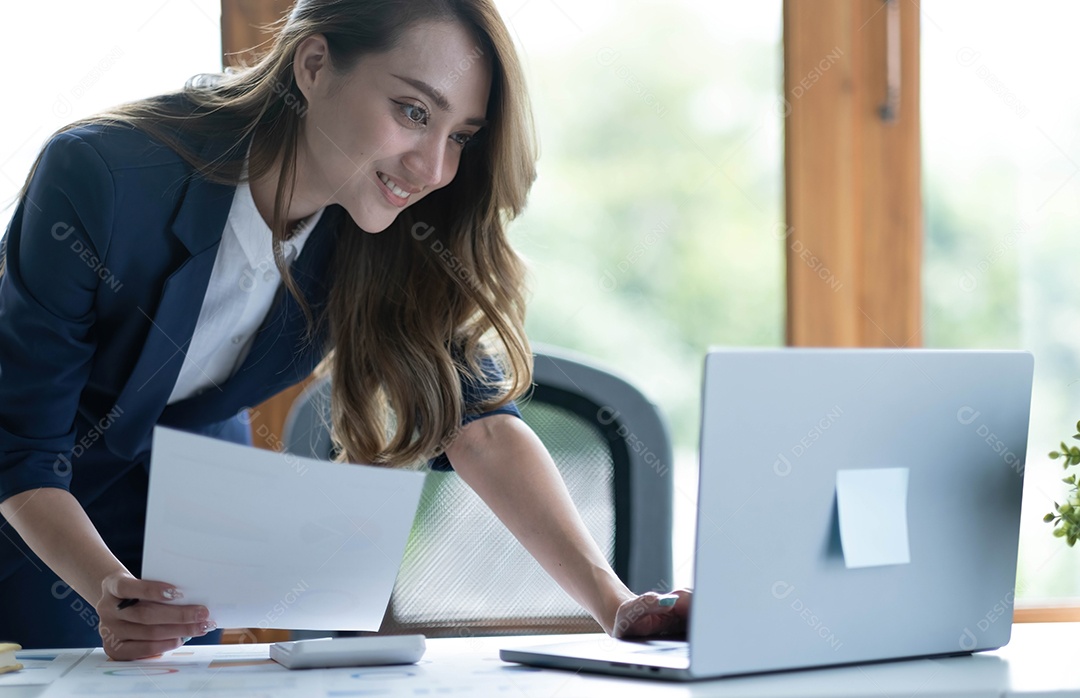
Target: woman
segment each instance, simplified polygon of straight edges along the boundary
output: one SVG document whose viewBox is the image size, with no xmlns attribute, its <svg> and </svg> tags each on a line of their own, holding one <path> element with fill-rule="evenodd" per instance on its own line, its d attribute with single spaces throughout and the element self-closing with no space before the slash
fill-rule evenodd
<svg viewBox="0 0 1080 698">
<path fill-rule="evenodd" d="M 535 172 L 523 79 L 507 30 L 488 0 L 299 0 L 262 61 L 234 74 L 193 80 L 182 92 L 149 99 L 70 125 L 49 140 L 28 179 L 5 239 L 4 272 L 0 280 L 0 512 L 23 541 L 7 534 L 0 553 L 0 631 L 31 647 L 103 645 L 113 659 L 133 659 L 171 650 L 189 636 L 215 642 L 214 622 L 204 607 L 163 603 L 180 597 L 167 582 L 139 580 L 151 427 L 156 423 L 245 442 L 244 409 L 297 382 L 319 364 L 333 376 L 333 434 L 344 460 L 399 467 L 424 462 L 458 471 L 554 578 L 613 635 L 682 633 L 691 598 L 683 590 L 675 607 L 660 607 L 656 593 L 637 597 L 617 579 L 579 519 L 549 456 L 512 403 L 531 383 L 530 353 L 523 329 L 523 266 L 506 241 L 504 224 L 522 210 Z"/>
</svg>

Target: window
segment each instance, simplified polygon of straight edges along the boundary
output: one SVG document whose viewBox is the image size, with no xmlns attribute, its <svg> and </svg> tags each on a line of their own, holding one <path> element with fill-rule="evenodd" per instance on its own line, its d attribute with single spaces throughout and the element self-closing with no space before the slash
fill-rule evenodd
<svg viewBox="0 0 1080 698">
<path fill-rule="evenodd" d="M 220 6 L 216 0 L 116 0 L 110 3 L 68 2 L 17 3 L 5 8 L 5 21 L 0 24 L 0 40 L 9 69 L 5 75 L 6 105 L 0 137 L 0 220 L 5 231 L 15 208 L 13 202 L 46 138 L 63 125 L 116 104 L 180 88 L 191 74 L 221 69 Z"/>
<path fill-rule="evenodd" d="M 595 355 L 627 377 L 659 405 L 673 430 L 676 458 L 675 585 L 691 584 L 701 369 L 709 345 L 781 345 L 784 340 L 784 281 L 783 196 L 782 3 L 751 3 L 728 0 L 594 0 L 576 5 L 558 0 L 496 0 L 520 47 L 529 79 L 541 149 L 538 178 L 526 214 L 512 226 L 513 241 L 531 263 L 533 286 L 527 326 L 531 339 Z M 13 59 L 30 52 L 28 27 L 49 27 L 50 46 L 32 71 L 12 72 L 22 110 L 8 113 L 0 140 L 0 201 L 11 201 L 44 139 L 63 123 L 121 102 L 178 88 L 192 73 L 220 70 L 220 8 L 216 0 L 157 0 L 151 4 L 128 0 L 112 5 L 104 19 L 100 7 L 74 4 L 58 23 L 57 7 L 20 5 L 0 31 Z"/>
<path fill-rule="evenodd" d="M 1075 233 L 1080 186 L 1080 147 L 1076 125 L 1080 120 L 1080 96 L 1062 80 L 1064 67 L 1074 64 L 1072 33 L 1080 16 L 1080 7 L 1064 0 L 1054 0 L 1033 5 L 967 0 L 923 0 L 922 49 L 925 237 L 924 288 L 925 345 L 931 347 L 1020 348 L 1035 352 L 1035 379 L 1026 466 L 1017 591 L 1018 600 L 1031 603 L 1080 595 L 1080 551 L 1069 550 L 1041 519 L 1066 492 L 1059 463 L 1048 460 L 1047 453 L 1070 434 L 1080 416 L 1080 326 L 1076 322 L 1080 291 L 1080 237 Z"/>
<path fill-rule="evenodd" d="M 781 3 L 626 0 L 575 4 L 553 1 L 499 0 L 499 9 L 518 41 L 525 61 L 541 145 L 539 176 L 525 214 L 511 227 L 514 242 L 531 263 L 533 287 L 527 323 L 530 339 L 599 356 L 656 402 L 669 422 L 675 445 L 675 585 L 690 585 L 696 492 L 700 389 L 704 353 L 710 345 L 782 345 L 784 340 L 784 240 L 775 230 L 783 219 L 783 110 L 777 107 L 782 88 Z"/>
</svg>

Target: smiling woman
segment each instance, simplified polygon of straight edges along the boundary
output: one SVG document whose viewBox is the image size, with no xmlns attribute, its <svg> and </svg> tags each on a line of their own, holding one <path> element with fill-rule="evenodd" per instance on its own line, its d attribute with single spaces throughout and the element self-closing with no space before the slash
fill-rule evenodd
<svg viewBox="0 0 1080 698">
<path fill-rule="evenodd" d="M 653 593 L 637 598 L 617 578 L 583 525 L 550 458 L 513 403 L 531 383 L 531 357 L 524 331 L 524 266 L 506 239 L 505 224 L 521 212 L 534 176 L 535 150 L 520 67 L 505 26 L 488 0 L 299 0 L 282 23 L 268 52 L 251 66 L 222 75 L 196 75 L 182 91 L 140 100 L 70 124 L 50 138 L 27 178 L 5 241 L 0 301 L 0 512 L 28 547 L 0 540 L 0 609 L 4 629 L 28 647 L 87 646 L 101 639 L 110 657 L 128 659 L 169 651 L 191 635 L 216 640 L 208 608 L 167 603 L 183 596 L 166 581 L 139 580 L 150 436 L 157 423 L 246 443 L 250 437 L 245 410 L 320 368 L 332 376 L 333 435 L 343 460 L 397 467 L 455 468 L 552 576 L 610 632 L 627 635 L 683 632 L 690 602 L 686 591 L 675 606 L 661 607 Z M 91 624 L 64 600 L 72 588 L 98 611 Z M 78 448 L 104 415 L 117 415 L 86 448 Z M 103 285 L 98 262 L 119 284 Z"/>
</svg>

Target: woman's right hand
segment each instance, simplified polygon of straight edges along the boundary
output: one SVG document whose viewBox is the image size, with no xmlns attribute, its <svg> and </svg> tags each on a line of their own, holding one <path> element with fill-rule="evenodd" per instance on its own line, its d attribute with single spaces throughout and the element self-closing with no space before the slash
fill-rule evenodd
<svg viewBox="0 0 1080 698">
<path fill-rule="evenodd" d="M 179 605 L 166 602 L 182 598 L 182 594 L 171 585 L 161 582 L 140 580 L 124 570 L 105 577 L 102 582 L 102 595 L 95 606 L 99 619 L 99 631 L 106 654 L 114 660 L 132 660 L 158 655 L 181 646 L 187 638 L 201 636 L 215 629 L 217 625 L 210 619 L 207 607 L 196 605 Z M 121 608 L 117 606 L 125 599 L 136 599 L 137 603 Z"/>
</svg>

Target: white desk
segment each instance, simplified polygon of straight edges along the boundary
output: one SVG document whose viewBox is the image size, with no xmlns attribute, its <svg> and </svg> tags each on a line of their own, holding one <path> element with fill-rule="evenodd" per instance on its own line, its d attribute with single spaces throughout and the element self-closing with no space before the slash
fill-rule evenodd
<svg viewBox="0 0 1080 698">
<path fill-rule="evenodd" d="M 643 679 L 623 679 L 523 667 L 499 661 L 498 648 L 553 641 L 553 637 L 475 638 L 429 640 L 427 656 L 416 666 L 290 672 L 267 660 L 267 645 L 230 645 L 202 648 L 181 648 L 188 653 L 132 663 L 103 662 L 101 651 L 77 650 L 77 662 L 49 686 L 0 686 L 0 698 L 19 696 L 198 696 L 202 698 L 225 698 L 345 696 L 544 696 L 599 698 L 614 695 L 620 698 L 722 696 L 823 698 L 853 696 L 934 698 L 944 696 L 1003 696 L 1080 697 L 1080 673 L 1076 659 L 1080 648 L 1080 623 L 1016 625 L 1011 645 L 997 652 L 937 660 L 920 660 L 680 684 Z"/>
</svg>

